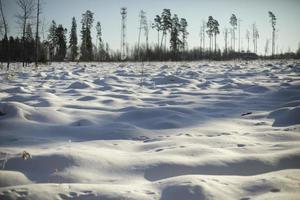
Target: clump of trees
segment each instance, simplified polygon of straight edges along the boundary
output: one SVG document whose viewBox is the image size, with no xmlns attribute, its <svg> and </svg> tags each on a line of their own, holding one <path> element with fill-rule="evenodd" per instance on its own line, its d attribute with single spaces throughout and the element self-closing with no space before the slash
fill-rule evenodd
<svg viewBox="0 0 300 200">
<path fill-rule="evenodd" d="M 17 0 L 18 12 L 16 16 L 21 32 L 20 37 L 13 37 L 8 35 L 8 26 L 3 7 L 2 0 L 0 0 L 0 34 L 2 38 L 0 41 L 0 62 L 7 62 L 7 70 L 11 62 L 22 62 L 24 66 L 34 61 L 37 67 L 38 62 L 57 61 L 121 61 L 121 53 L 119 50 L 111 51 L 108 44 L 103 41 L 103 28 L 100 21 L 97 21 L 95 26 L 96 36 L 95 45 L 93 42 L 91 34 L 93 28 L 94 18 L 94 13 L 88 10 L 82 14 L 80 36 L 77 36 L 77 22 L 74 16 L 71 20 L 71 28 L 69 32 L 62 24 L 58 24 L 53 20 L 48 28 L 47 40 L 40 41 L 39 33 L 40 17 L 41 11 L 40 4 L 40 0 Z M 187 39 L 189 34 L 188 29 L 188 23 L 186 19 L 180 17 L 169 9 L 163 9 L 161 13 L 155 16 L 152 23 L 147 19 L 146 14 L 142 9 L 139 14 L 138 34 L 137 43 L 131 47 L 127 46 L 128 52 L 127 60 L 134 61 L 140 61 L 144 60 L 151 61 L 190 60 L 212 59 L 216 60 L 237 59 L 255 59 L 260 57 L 257 55 L 258 49 L 258 41 L 260 37 L 257 25 L 253 23 L 250 29 L 246 30 L 245 38 L 247 42 L 247 50 L 243 51 L 240 47 L 240 21 L 235 14 L 231 14 L 228 25 L 230 26 L 222 30 L 225 44 L 223 49 L 217 42 L 217 38 L 220 33 L 220 25 L 217 19 L 212 16 L 208 17 L 207 21 L 202 20 L 200 30 L 200 43 L 199 47 L 189 49 Z M 300 46 L 296 53 L 291 52 L 279 54 L 275 52 L 276 31 L 277 31 L 276 25 L 277 19 L 274 13 L 269 11 L 270 22 L 272 27 L 272 47 L 271 56 L 268 56 L 269 50 L 269 39 L 266 40 L 264 51 L 265 55 L 260 58 L 300 58 Z M 149 43 L 149 33 L 152 29 L 157 32 L 157 41 L 151 45 Z M 239 47 L 236 51 L 236 32 L 238 30 Z M 209 45 L 204 44 L 208 36 Z M 32 28 L 35 24 L 35 34 Z"/>
<path fill-rule="evenodd" d="M 141 47 L 138 42 L 137 55 L 143 60 L 179 60 L 183 59 L 183 55 L 187 48 L 187 39 L 188 33 L 187 29 L 188 23 L 185 18 L 179 18 L 177 14 L 172 14 L 170 9 L 163 9 L 161 15 L 155 15 L 154 22 L 151 27 L 157 31 L 157 44 L 153 47 L 149 48 L 147 41 L 145 48 Z M 146 22 L 142 22 L 140 27 L 145 27 Z M 167 38 L 169 38 L 169 49 L 167 46 Z M 134 56 L 136 54 L 136 50 L 134 48 L 133 52 Z M 142 14 L 141 22 L 145 17 Z M 150 30 L 146 29 L 148 30 L 144 32 L 148 32 Z"/>
</svg>

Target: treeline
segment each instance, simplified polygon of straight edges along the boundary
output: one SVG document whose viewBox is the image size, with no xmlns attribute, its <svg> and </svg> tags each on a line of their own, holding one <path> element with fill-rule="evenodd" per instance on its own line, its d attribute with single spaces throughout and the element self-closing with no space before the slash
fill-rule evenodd
<svg viewBox="0 0 300 200">
<path fill-rule="evenodd" d="M 3 37 L 0 41 L 0 62 L 7 62 L 7 68 L 10 62 L 23 62 L 23 66 L 32 62 L 37 62 L 60 61 L 120 61 L 124 60 L 135 61 L 171 61 L 211 59 L 216 60 L 243 59 L 251 59 L 264 58 L 268 59 L 277 58 L 300 58 L 300 46 L 297 52 L 291 52 L 280 54 L 275 54 L 275 47 L 276 17 L 272 12 L 268 12 L 272 29 L 272 48 L 271 56 L 266 56 L 269 52 L 269 41 L 267 40 L 265 47 L 265 56 L 257 56 L 257 45 L 259 37 L 259 33 L 256 24 L 252 24 L 251 29 L 246 31 L 247 47 L 246 51 L 241 50 L 240 40 L 241 38 L 240 34 L 236 38 L 237 32 L 240 33 L 240 21 L 235 14 L 232 14 L 228 20 L 230 28 L 225 28 L 221 32 L 219 21 L 212 16 L 209 16 L 207 21 L 203 21 L 200 33 L 200 43 L 199 47 L 193 48 L 188 48 L 187 38 L 189 34 L 187 30 L 188 24 L 187 20 L 172 13 L 170 9 L 163 9 L 160 15 L 156 15 L 152 23 L 147 20 L 146 13 L 141 10 L 139 17 L 139 23 L 137 44 L 131 47 L 126 43 L 126 56 L 124 57 L 119 50 L 114 51 L 109 48 L 109 44 L 103 40 L 101 23 L 98 20 L 93 28 L 94 20 L 94 13 L 89 10 L 82 14 L 80 33 L 80 39 L 77 35 L 77 22 L 74 16 L 71 20 L 71 28 L 69 32 L 62 24 L 58 24 L 53 20 L 47 32 L 47 39 L 40 42 L 39 31 L 39 23 L 40 7 L 39 0 L 16 0 L 21 12 L 17 15 L 17 20 L 22 30 L 21 37 L 8 37 L 7 32 L 7 26 L 1 0 L 0 1 L 1 20 L 0 33 L 4 32 Z M 149 44 L 149 32 L 151 28 L 157 32 L 157 42 Z M 223 31 L 225 47 L 222 50 L 217 43 L 217 38 Z M 34 23 L 34 14 L 36 10 L 36 29 L 35 36 L 32 30 Z M 96 42 L 93 44 L 91 34 L 94 28 L 96 32 Z M 249 49 L 250 39 L 253 41 L 253 51 Z M 143 32 L 145 42 L 141 42 L 142 38 Z"/>
<path fill-rule="evenodd" d="M 27 25 L 25 38 L 21 39 L 17 37 L 15 38 L 11 36 L 7 38 L 6 34 L 3 39 L 0 42 L 0 61 L 3 62 L 23 62 L 23 60 L 25 64 L 27 64 L 35 61 L 35 51 L 36 41 L 33 36 L 31 26 L 30 24 Z M 45 40 L 45 43 L 40 43 L 40 41 L 38 41 L 39 54 L 38 59 L 39 62 L 45 62 L 47 59 L 46 54 L 47 56 L 47 52 L 46 45 L 47 47 L 47 43 Z"/>
</svg>

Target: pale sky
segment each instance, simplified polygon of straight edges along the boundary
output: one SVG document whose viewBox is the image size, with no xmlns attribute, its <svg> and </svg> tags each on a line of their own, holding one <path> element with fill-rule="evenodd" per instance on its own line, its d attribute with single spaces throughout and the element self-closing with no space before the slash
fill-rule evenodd
<svg viewBox="0 0 300 200">
<path fill-rule="evenodd" d="M 95 44 L 95 29 L 96 21 L 100 21 L 102 25 L 103 36 L 103 40 L 108 43 L 112 49 L 116 49 L 120 48 L 121 31 L 121 21 L 120 8 L 124 6 L 128 8 L 127 25 L 127 42 L 131 46 L 137 43 L 138 29 L 138 18 L 139 12 L 142 8 L 146 13 L 148 20 L 153 21 L 156 14 L 160 14 L 163 9 L 167 8 L 171 9 L 172 14 L 177 14 L 181 18 L 186 18 L 188 23 L 188 42 L 189 48 L 199 46 L 199 35 L 200 25 L 203 20 L 207 21 L 208 16 L 212 16 L 219 21 L 221 33 L 218 37 L 218 44 L 220 48 L 224 48 L 223 28 L 230 27 L 229 18 L 233 12 L 241 21 L 241 36 L 243 49 L 247 49 L 247 43 L 245 37 L 246 29 L 250 29 L 251 24 L 256 23 L 260 34 L 258 48 L 260 53 L 264 52 L 264 47 L 267 39 L 271 39 L 272 29 L 269 21 L 268 10 L 272 11 L 277 17 L 277 40 L 278 51 L 287 51 L 289 47 L 293 51 L 297 50 L 300 40 L 300 0 L 42 0 L 42 13 L 41 17 L 46 25 L 47 30 L 52 18 L 57 24 L 61 24 L 70 31 L 71 19 L 74 15 L 77 21 L 78 31 L 78 36 L 80 39 L 81 15 L 88 9 L 94 12 L 93 41 Z M 19 30 L 15 16 L 18 11 L 16 0 L 3 0 L 4 11 L 8 19 L 10 35 L 19 35 Z M 157 43 L 157 32 L 152 29 L 149 36 L 150 43 Z M 249 49 L 253 49 L 252 41 Z M 143 36 L 142 41 L 145 41 Z"/>
</svg>

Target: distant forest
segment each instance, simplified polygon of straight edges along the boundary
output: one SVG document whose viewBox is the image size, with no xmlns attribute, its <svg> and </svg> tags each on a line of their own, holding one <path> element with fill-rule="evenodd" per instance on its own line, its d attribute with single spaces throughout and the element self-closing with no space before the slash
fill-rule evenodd
<svg viewBox="0 0 300 200">
<path fill-rule="evenodd" d="M 275 53 L 275 33 L 277 29 L 276 24 L 277 19 L 274 13 L 269 10 L 268 14 L 272 28 L 272 38 L 271 43 L 268 39 L 265 44 L 265 55 L 257 55 L 257 42 L 259 38 L 259 32 L 255 24 L 252 24 L 251 29 L 246 31 L 247 51 L 242 51 L 240 45 L 240 19 L 234 14 L 228 17 L 229 28 L 222 29 L 225 45 L 223 49 L 219 48 L 217 44 L 217 38 L 221 33 L 218 20 L 213 18 L 213 16 L 208 16 L 207 20 L 201 26 L 199 47 L 189 49 L 187 43 L 188 31 L 188 23 L 185 18 L 181 18 L 176 14 L 171 13 L 171 9 L 163 9 L 161 14 L 156 15 L 152 22 L 148 22 L 145 11 L 141 10 L 139 16 L 138 38 L 137 39 L 138 43 L 131 47 L 123 40 L 120 50 L 114 50 L 110 49 L 109 44 L 103 41 L 102 36 L 102 27 L 99 21 L 94 24 L 94 13 L 88 10 L 82 14 L 80 32 L 80 37 L 77 36 L 77 21 L 74 16 L 70 21 L 72 23 L 71 30 L 67 30 L 62 24 L 58 24 L 53 20 L 47 30 L 47 39 L 43 41 L 40 40 L 40 24 L 41 7 L 40 0 L 17 0 L 16 2 L 20 11 L 16 16 L 17 22 L 22 31 L 21 37 L 8 36 L 8 27 L 2 1 L 0 0 L 0 9 L 1 13 L 0 26 L 0 32 L 1 36 L 0 45 L 0 63 L 6 62 L 8 69 L 11 62 L 22 62 L 24 66 L 29 63 L 35 62 L 37 66 L 39 62 L 64 61 L 162 61 L 180 61 L 184 60 L 188 61 L 206 59 L 219 60 L 242 59 L 259 59 L 257 58 L 276 59 L 291 58 L 300 59 L 300 46 L 296 52 Z M 154 45 L 150 45 L 148 38 L 150 29 L 157 31 L 157 41 Z M 96 28 L 96 44 L 93 44 L 91 34 L 92 28 Z M 121 9 L 122 18 L 126 17 L 126 8 Z M 144 37 L 146 43 L 141 43 L 141 37 Z M 35 33 L 31 30 L 35 25 Z M 120 33 L 125 30 L 120 28 Z"/>
</svg>

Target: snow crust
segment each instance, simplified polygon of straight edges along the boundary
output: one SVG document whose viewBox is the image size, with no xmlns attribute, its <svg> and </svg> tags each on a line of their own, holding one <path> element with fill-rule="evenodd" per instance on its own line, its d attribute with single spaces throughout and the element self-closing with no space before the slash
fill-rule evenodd
<svg viewBox="0 0 300 200">
<path fill-rule="evenodd" d="M 118 200 L 122 199 L 147 200 L 227 200 L 300 199 L 300 62 L 296 61 L 237 61 L 227 62 L 104 63 L 55 63 L 34 68 L 18 68 L 18 64 L 13 64 L 11 72 L 0 70 L 0 200 L 27 199 L 34 200 L 47 199 Z M 25 150 L 31 157 L 25 160 L 21 155 Z"/>
</svg>

